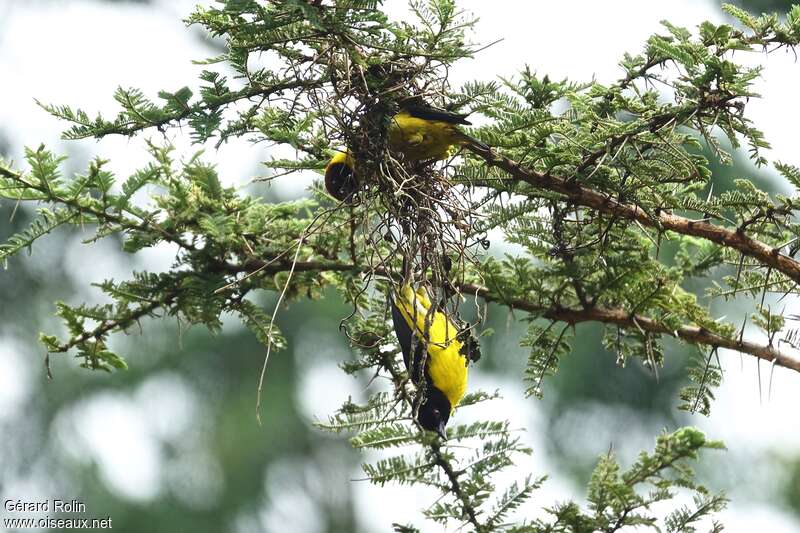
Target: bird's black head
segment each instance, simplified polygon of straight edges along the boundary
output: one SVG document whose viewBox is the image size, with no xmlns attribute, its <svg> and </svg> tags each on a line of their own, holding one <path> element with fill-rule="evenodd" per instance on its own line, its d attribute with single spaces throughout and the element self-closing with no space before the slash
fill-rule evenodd
<svg viewBox="0 0 800 533">
<path fill-rule="evenodd" d="M 444 440 L 446 437 L 445 429 L 451 412 L 451 404 L 445 395 L 438 389 L 429 383 L 425 391 L 425 398 L 418 411 L 417 420 L 422 427 L 427 430 L 437 432 Z"/>
<path fill-rule="evenodd" d="M 330 195 L 340 201 L 344 201 L 352 197 L 358 188 L 358 183 L 354 175 L 353 168 L 345 161 L 340 162 L 332 162 L 326 167 L 325 174 L 325 183 L 326 189 Z"/>
</svg>

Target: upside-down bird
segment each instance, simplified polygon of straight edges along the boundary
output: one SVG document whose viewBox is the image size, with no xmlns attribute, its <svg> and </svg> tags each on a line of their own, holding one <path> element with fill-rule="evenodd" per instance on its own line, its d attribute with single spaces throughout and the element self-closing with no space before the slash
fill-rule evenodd
<svg viewBox="0 0 800 533">
<path fill-rule="evenodd" d="M 388 143 L 391 150 L 402 155 L 406 161 L 438 160 L 447 158 L 453 147 L 471 145 L 488 151 L 488 146 L 460 130 L 457 125 L 472 125 L 466 119 L 467 115 L 454 113 L 446 110 L 419 104 L 406 104 L 392 118 L 388 132 Z M 356 162 L 350 153 L 346 151 L 336 153 L 325 168 L 325 185 L 329 194 L 340 201 L 345 200 L 357 190 L 359 185 L 356 173 Z"/>
<path fill-rule="evenodd" d="M 397 293 L 392 302 L 392 316 L 395 330 L 409 374 L 417 387 L 418 393 L 414 406 L 415 418 L 424 429 L 437 432 L 442 438 L 446 438 L 445 428 L 450 416 L 465 394 L 467 386 L 468 362 L 471 357 L 472 342 L 462 342 L 463 334 L 444 313 L 433 306 L 425 289 L 421 287 L 415 291 L 408 285 L 404 285 Z"/>
</svg>

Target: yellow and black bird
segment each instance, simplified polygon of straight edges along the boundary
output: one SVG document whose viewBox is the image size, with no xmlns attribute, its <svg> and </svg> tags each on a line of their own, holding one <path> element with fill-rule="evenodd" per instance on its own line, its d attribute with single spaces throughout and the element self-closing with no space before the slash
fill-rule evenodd
<svg viewBox="0 0 800 533">
<path fill-rule="evenodd" d="M 447 158 L 453 147 L 471 145 L 488 151 L 488 146 L 460 130 L 457 125 L 472 125 L 466 119 L 467 115 L 455 113 L 445 110 L 421 104 L 405 104 L 393 118 L 388 129 L 388 143 L 391 150 L 402 155 L 408 161 L 438 160 Z M 341 201 L 346 199 L 357 190 L 359 184 L 356 175 L 356 162 L 349 152 L 337 152 L 326 166 L 325 173 L 325 183 L 327 191 L 335 198 Z"/>
<path fill-rule="evenodd" d="M 331 196 L 340 201 L 344 201 L 348 198 L 357 190 L 358 186 L 354 173 L 355 163 L 352 155 L 348 152 L 337 152 L 330 160 L 325 169 L 325 185 L 326 189 Z"/>
<path fill-rule="evenodd" d="M 444 313 L 433 307 L 425 288 L 421 287 L 415 291 L 408 285 L 404 285 L 392 300 L 392 316 L 395 330 L 409 374 L 419 391 L 414 409 L 418 423 L 427 430 L 436 431 L 442 438 L 446 438 L 445 428 L 450 416 L 466 393 L 471 342 L 462 342 L 462 333 Z"/>
</svg>

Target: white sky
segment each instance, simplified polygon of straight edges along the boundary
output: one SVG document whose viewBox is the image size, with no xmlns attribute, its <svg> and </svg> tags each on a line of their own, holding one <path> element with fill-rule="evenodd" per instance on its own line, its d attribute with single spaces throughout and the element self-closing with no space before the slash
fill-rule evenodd
<svg viewBox="0 0 800 533">
<path fill-rule="evenodd" d="M 20 161 L 23 146 L 46 144 L 84 159 L 98 155 L 112 160 L 112 168 L 124 176 L 139 165 L 145 154 L 142 141 L 119 138 L 63 144 L 57 140 L 63 125 L 39 109 L 32 99 L 71 105 L 112 116 L 116 109 L 111 96 L 117 85 L 136 86 L 155 98 L 157 90 L 193 85 L 200 68 L 189 62 L 210 55 L 179 19 L 190 11 L 193 1 L 161 2 L 159 10 L 133 5 L 87 2 L 35 2 L 7 0 L 0 4 L 0 73 L 5 81 L 0 84 L 0 100 L 14 104 L 0 107 L 0 122 L 12 136 L 14 160 Z M 638 52 L 649 34 L 660 30 L 660 19 L 691 27 L 703 20 L 722 21 L 715 3 L 698 0 L 651 1 L 631 0 L 492 1 L 466 0 L 462 4 L 481 18 L 478 30 L 482 41 L 504 40 L 453 71 L 454 82 L 496 74 L 511 75 L 525 63 L 552 78 L 610 81 L 621 76 L 616 64 L 625 51 Z M 768 501 L 770 494 L 750 494 L 743 484 L 754 483 L 753 474 L 780 475 L 770 457 L 800 450 L 800 433 L 796 424 L 800 393 L 798 375 L 776 369 L 770 398 L 759 401 L 754 362 L 747 358 L 741 371 L 738 356 L 723 354 L 726 376 L 709 420 L 698 416 L 693 420 L 712 437 L 725 440 L 730 449 L 719 462 L 731 467 L 729 494 L 735 499 L 723 517 L 728 532 L 743 533 L 758 529 L 778 533 L 800 530 L 800 523 Z M 100 396 L 80 403 L 57 424 L 59 439 L 85 441 L 110 488 L 135 502 L 156 497 L 166 475 L 157 442 L 176 438 L 163 416 L 191 417 L 191 388 L 174 376 L 158 376 L 135 395 Z M 793 103 L 800 80 L 800 69 L 791 54 L 778 53 L 769 58 L 760 89 L 766 99 L 750 102 L 750 116 L 764 129 L 774 148 L 769 157 L 800 165 L 793 128 L 800 120 L 800 109 Z M 534 448 L 534 455 L 520 462 L 518 471 L 555 474 L 544 451 L 539 403 L 522 398 L 522 383 L 481 375 L 479 366 L 472 374 L 472 387 L 500 388 L 506 399 L 486 409 L 509 416 L 517 427 L 527 427 L 524 439 Z M 359 519 L 375 531 L 386 531 L 392 522 L 419 521 L 418 508 L 430 501 L 426 493 L 404 488 L 378 488 L 358 482 L 356 507 Z M 10 340 L 0 343 L 0 420 L 28 397 L 33 369 L 27 361 L 40 361 L 36 354 L 26 354 Z M 308 407 L 306 415 L 322 417 L 327 413 L 312 412 L 310 406 L 337 405 L 348 396 L 364 394 L 345 379 L 334 379 L 337 369 L 306 360 L 307 382 L 301 404 Z M 207 153 L 228 183 L 246 183 L 267 154 L 241 141 Z M 298 491 L 285 494 L 286 502 L 267 502 L 262 516 L 242 518 L 242 526 L 286 524 L 283 504 L 313 511 L 314 504 Z M 555 475 L 525 508 L 528 512 L 575 492 L 570 482 Z M 195 498 L 199 506 L 220 489 L 213 459 L 191 452 L 208 476 L 198 482 L 203 488 Z M 177 395 L 159 420 L 149 416 L 146 390 L 168 385 Z M 648 444 L 656 429 L 636 420 L 630 429 L 630 441 L 637 449 Z M 587 406 L 587 412 L 564 413 L 578 424 L 590 424 L 593 413 Z M 584 443 L 601 454 L 609 446 L 606 436 L 600 436 Z M 296 526 L 304 531 L 317 531 L 319 526 L 309 514 Z M 177 131 L 170 135 L 185 154 L 193 149 Z M 163 267 L 172 252 L 153 253 L 150 260 Z M 96 281 L 98 269 L 78 273 L 80 281 Z M 389 0 L 387 7 L 402 15 L 406 2 Z M 763 388 L 766 392 L 769 367 L 762 364 Z M 116 419 L 113 431 L 99 423 Z M 288 185 L 278 189 L 294 193 L 298 187 Z M 24 376 L 12 385 L 7 376 Z M 70 420 L 80 416 L 80 428 Z M 172 465 L 179 473 L 186 465 Z M 463 417 L 484 415 L 482 410 Z"/>
</svg>

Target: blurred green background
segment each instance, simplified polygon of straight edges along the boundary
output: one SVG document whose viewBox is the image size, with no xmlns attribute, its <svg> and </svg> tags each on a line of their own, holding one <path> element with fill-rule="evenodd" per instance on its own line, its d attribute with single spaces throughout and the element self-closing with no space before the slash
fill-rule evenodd
<svg viewBox="0 0 800 533">
<path fill-rule="evenodd" d="M 121 255 L 119 243 L 109 239 L 90 249 L 80 244 L 83 233 L 62 231 L 41 240 L 30 257 L 13 258 L 0 276 L 0 494 L 5 499 L 75 498 L 87 504 L 87 517 L 111 516 L 116 531 L 270 531 L 313 532 L 386 531 L 393 520 L 419 522 L 417 509 L 425 503 L 407 490 L 372 487 L 356 480 L 364 457 L 351 450 L 346 440 L 312 429 L 313 420 L 331 414 L 347 396 L 365 397 L 367 383 L 353 380 L 337 370 L 336 364 L 353 356 L 337 326 L 349 312 L 334 294 L 322 302 L 300 302 L 279 313 L 279 323 L 290 348 L 271 357 L 264 392 L 262 426 L 255 421 L 256 387 L 265 349 L 232 319 L 216 337 L 201 329 L 182 330 L 174 319 L 145 320 L 143 332 L 115 339 L 131 370 L 110 375 L 81 370 L 69 356 L 50 359 L 54 379 L 47 382 L 38 331 L 61 332 L 54 315 L 54 300 L 73 302 L 100 298 L 87 283 L 169 263 L 170 249 L 132 260 Z M 676 411 L 678 390 L 685 380 L 686 347 L 668 343 L 666 365 L 657 378 L 637 364 L 618 369 L 614 355 L 602 351 L 600 328 L 580 326 L 573 352 L 562 364 L 560 375 L 546 383 L 545 400 L 523 399 L 521 375 L 527 355 L 516 345 L 524 329 L 500 307 L 491 307 L 487 325 L 496 331 L 483 342 L 481 363 L 472 373 L 474 387 L 499 388 L 515 411 L 510 414 L 534 447 L 533 474 L 553 477 L 523 513 L 570 496 L 581 499 L 592 464 L 611 446 L 628 461 L 639 449 L 650 447 L 658 430 L 688 424 L 701 425 L 713 438 L 731 436 L 730 451 L 710 457 L 700 468 L 703 481 L 713 489 L 725 489 L 733 500 L 727 519 L 728 530 L 800 531 L 800 443 L 790 435 L 800 432 L 796 412 L 800 379 L 782 375 L 782 388 L 767 398 L 770 368 L 762 367 L 764 390 L 759 404 L 755 364 L 725 354 L 726 380 L 710 420 Z M 134 27 L 106 46 L 134 57 L 166 31 L 177 32 L 179 63 L 212 55 L 219 45 L 195 31 L 181 30 L 179 19 L 191 10 L 193 2 L 125 1 L 8 1 L 0 6 L 0 72 L 16 72 L 23 77 L 53 65 L 52 47 L 72 47 L 66 55 L 81 67 L 74 78 L 69 64 L 18 92 L 2 96 L 4 110 L 0 110 L 0 153 L 19 162 L 23 145 L 46 141 L 72 156 L 67 168 L 76 171 L 95 153 L 137 164 L 130 142 L 57 144 L 58 125 L 35 109 L 15 116 L 9 109 L 37 97 L 68 104 L 91 89 L 80 73 L 90 70 L 104 80 L 125 66 L 93 63 L 85 43 L 59 42 L 47 24 L 87 27 L 128 18 Z M 733 177 L 748 175 L 770 190 L 780 186 L 768 170 L 755 171 L 741 155 L 733 167 L 715 167 L 715 191 L 725 190 Z M 0 240 L 26 226 L 33 213 L 4 202 L 0 206 Z M 277 200 L 302 194 L 302 182 L 283 187 L 249 187 L 247 191 Z M 228 174 L 229 181 L 241 183 L 262 172 L 249 144 L 251 158 Z M 790 3 L 773 0 L 736 2 L 755 12 L 787 9 Z M 615 2 L 608 2 L 608 20 L 595 21 L 599 26 L 623 16 Z M 108 84 L 139 84 L 144 71 L 132 69 L 131 80 L 108 80 Z M 760 434 L 756 422 L 785 425 L 775 434 Z M 688 2 L 663 2 L 661 7 L 678 15 Z M 741 317 L 746 307 L 730 305 L 717 314 Z M 21 36 L 32 34 L 45 45 L 32 49 Z M 227 153 L 206 152 L 207 160 L 224 159 Z M 708 3 L 707 10 L 722 20 L 717 4 Z M 752 411 L 740 412 L 740 396 L 744 396 Z M 632 40 L 627 49 L 637 52 L 644 43 Z M 479 16 L 483 16 L 480 2 L 468 5 Z M 169 89 L 154 74 L 153 87 Z M 516 64 L 537 62 L 520 54 Z"/>
</svg>

